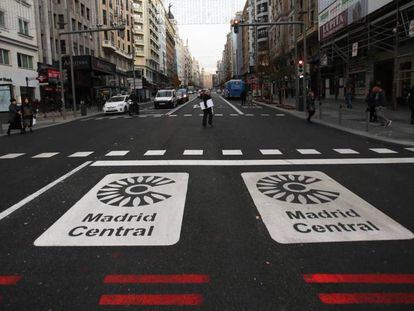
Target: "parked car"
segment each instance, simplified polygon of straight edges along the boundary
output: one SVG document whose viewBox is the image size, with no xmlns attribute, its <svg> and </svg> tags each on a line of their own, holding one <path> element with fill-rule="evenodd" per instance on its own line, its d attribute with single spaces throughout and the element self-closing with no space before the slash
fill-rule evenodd
<svg viewBox="0 0 414 311">
<path fill-rule="evenodd" d="M 182 104 L 188 102 L 189 100 L 188 94 L 186 89 L 180 89 L 178 90 L 177 91 L 177 98 L 178 104 Z"/>
<path fill-rule="evenodd" d="M 154 109 L 158 109 L 162 107 L 166 107 L 173 108 L 177 106 L 177 96 L 175 90 L 159 90 L 156 95 L 155 97 L 154 104 Z"/>
<path fill-rule="evenodd" d="M 128 95 L 118 95 L 112 97 L 104 103 L 103 111 L 105 114 L 116 113 L 125 113 L 129 111 L 129 107 L 131 102 Z"/>
</svg>

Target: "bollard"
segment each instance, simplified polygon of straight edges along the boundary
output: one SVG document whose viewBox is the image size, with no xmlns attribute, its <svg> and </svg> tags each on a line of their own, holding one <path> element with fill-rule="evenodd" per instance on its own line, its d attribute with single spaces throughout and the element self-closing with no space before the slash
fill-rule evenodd
<svg viewBox="0 0 414 311">
<path fill-rule="evenodd" d="M 339 108 L 338 118 L 339 120 L 338 119 L 339 124 L 342 124 L 342 105 L 340 105 Z"/>
<path fill-rule="evenodd" d="M 369 132 L 370 114 L 369 110 L 366 110 L 366 131 Z"/>
</svg>

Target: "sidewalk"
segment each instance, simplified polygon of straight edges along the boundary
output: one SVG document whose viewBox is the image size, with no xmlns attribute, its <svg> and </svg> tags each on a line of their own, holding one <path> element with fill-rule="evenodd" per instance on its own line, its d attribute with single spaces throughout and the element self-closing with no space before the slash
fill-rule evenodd
<svg viewBox="0 0 414 311">
<path fill-rule="evenodd" d="M 366 104 L 363 102 L 354 103 L 353 109 L 347 109 L 344 100 L 338 100 L 336 103 L 335 100 L 322 101 L 321 107 L 317 102 L 317 110 L 312 120 L 317 123 L 351 133 L 362 136 L 387 142 L 410 146 L 414 146 L 414 125 L 410 123 L 411 112 L 408 107 L 403 107 L 399 110 L 395 111 L 387 109 L 386 114 L 392 121 L 391 127 L 384 127 L 377 123 L 372 123 L 368 122 L 368 116 L 366 110 Z M 277 104 L 269 104 L 263 100 L 256 101 L 257 104 L 261 104 L 270 107 L 277 108 L 302 119 L 306 119 L 308 113 L 295 111 L 295 103 L 293 98 L 288 98 L 283 108 Z"/>
</svg>

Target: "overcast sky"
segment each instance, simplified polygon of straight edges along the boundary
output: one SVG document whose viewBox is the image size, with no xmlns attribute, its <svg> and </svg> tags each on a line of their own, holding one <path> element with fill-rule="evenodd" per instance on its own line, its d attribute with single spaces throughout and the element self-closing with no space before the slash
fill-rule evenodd
<svg viewBox="0 0 414 311">
<path fill-rule="evenodd" d="M 230 32 L 230 21 L 234 16 L 237 11 L 242 11 L 246 0 L 165 0 L 166 8 L 170 2 L 173 6 L 172 11 L 179 24 L 180 37 L 184 40 L 188 39 L 191 53 L 200 63 L 200 67 L 204 67 L 207 72 L 215 73 L 217 61 L 221 58 L 225 43 L 227 33 Z M 193 24 L 194 23 L 201 23 L 201 25 Z"/>
</svg>

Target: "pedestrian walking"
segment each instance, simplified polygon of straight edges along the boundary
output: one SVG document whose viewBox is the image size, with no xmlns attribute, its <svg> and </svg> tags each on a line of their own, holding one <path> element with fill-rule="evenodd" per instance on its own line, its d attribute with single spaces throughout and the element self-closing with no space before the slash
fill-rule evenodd
<svg viewBox="0 0 414 311">
<path fill-rule="evenodd" d="M 381 83 L 377 82 L 372 91 L 374 96 L 375 106 L 376 115 L 378 119 L 384 127 L 389 127 L 392 123 L 392 121 L 388 119 L 386 115 L 385 114 L 385 93 L 381 87 Z"/>
<path fill-rule="evenodd" d="M 306 108 L 308 113 L 308 117 L 307 120 L 310 124 L 312 122 L 311 119 L 315 113 L 316 109 L 315 104 L 315 95 L 313 91 L 311 90 L 310 90 L 307 95 L 306 102 Z"/>
<path fill-rule="evenodd" d="M 409 100 L 409 104 L 411 111 L 411 124 L 414 124 L 414 85 L 413 85 L 410 90 Z"/>
<path fill-rule="evenodd" d="M 349 85 L 346 89 L 345 94 L 345 98 L 346 104 L 348 109 L 352 109 L 353 108 L 352 104 L 353 96 L 352 87 L 350 86 Z"/>
<path fill-rule="evenodd" d="M 200 104 L 204 106 L 205 107 L 200 107 L 205 109 L 203 109 L 204 116 L 203 114 L 203 119 L 202 123 L 203 127 L 206 127 L 207 121 L 207 117 L 208 119 L 208 124 L 211 126 L 213 126 L 213 110 L 212 112 L 213 107 L 208 107 L 208 106 L 207 102 L 211 100 L 213 100 L 212 99 L 209 93 L 205 90 L 203 90 L 200 95 L 200 98 L 204 101 Z"/>
<path fill-rule="evenodd" d="M 23 133 L 26 133 L 27 129 L 31 132 L 33 132 L 32 128 L 33 124 L 33 116 L 34 118 L 33 108 L 32 104 L 28 98 L 26 98 L 23 103 L 22 106 L 22 120 L 23 128 L 22 126 Z"/>
<path fill-rule="evenodd" d="M 21 110 L 21 103 L 19 106 L 16 101 L 13 97 L 10 101 L 9 110 L 9 127 L 7 133 L 10 137 L 11 131 L 11 130 L 16 129 L 20 129 L 22 135 L 23 133 L 22 127 Z"/>
<path fill-rule="evenodd" d="M 138 101 L 138 97 L 136 96 L 135 91 L 130 95 L 129 99 L 131 100 L 131 106 L 129 110 L 129 114 L 131 117 L 133 113 L 137 114 L 138 115 L 140 114 Z"/>
<path fill-rule="evenodd" d="M 241 104 L 242 106 L 246 105 L 246 101 L 247 93 L 246 87 L 242 90 L 241 95 Z"/>
<path fill-rule="evenodd" d="M 369 112 L 369 118 L 370 122 L 377 122 L 377 117 L 375 107 L 375 95 L 373 91 L 373 85 L 371 82 L 368 93 L 365 100 L 367 105 L 367 112 Z"/>
</svg>

